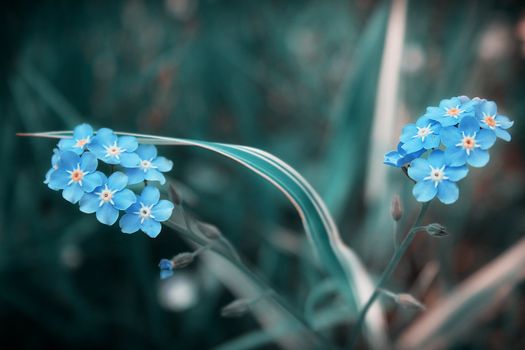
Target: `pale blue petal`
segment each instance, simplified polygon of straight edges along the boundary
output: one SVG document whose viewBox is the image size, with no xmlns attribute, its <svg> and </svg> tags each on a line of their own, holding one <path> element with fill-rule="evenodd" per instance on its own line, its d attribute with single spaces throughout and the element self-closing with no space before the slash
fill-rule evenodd
<svg viewBox="0 0 525 350">
<path fill-rule="evenodd" d="M 459 121 L 458 118 L 451 117 L 447 116 L 445 116 L 440 119 L 437 119 L 441 125 L 441 126 L 445 127 L 449 127 L 457 125 Z"/>
<path fill-rule="evenodd" d="M 474 167 L 481 167 L 485 166 L 488 162 L 490 157 L 488 151 L 480 149 L 476 149 L 471 151 L 470 155 L 467 160 L 469 165 L 473 166 Z"/>
<path fill-rule="evenodd" d="M 123 167 L 130 168 L 138 167 L 141 161 L 139 156 L 135 153 L 131 153 L 125 152 L 120 155 L 120 163 Z"/>
<path fill-rule="evenodd" d="M 406 144 L 412 140 L 413 140 L 413 136 L 417 134 L 417 128 L 415 124 L 407 124 L 403 129 L 400 137 L 400 141 Z"/>
<path fill-rule="evenodd" d="M 434 118 L 441 118 L 443 114 L 444 113 L 442 109 L 438 107 L 434 107 L 430 106 L 432 107 L 427 107 L 426 112 L 424 116 L 429 118 L 432 119 L 437 120 Z"/>
<path fill-rule="evenodd" d="M 460 123 L 459 130 L 467 135 L 471 136 L 475 133 L 477 133 L 480 129 L 479 121 L 476 118 L 472 117 L 466 117 L 462 119 Z"/>
<path fill-rule="evenodd" d="M 507 142 L 511 140 L 511 136 L 510 133 L 505 130 L 499 128 L 495 128 L 497 129 L 494 129 L 495 135 L 499 138 Z"/>
<path fill-rule="evenodd" d="M 74 204 L 78 202 L 82 197 L 85 193 L 83 189 L 76 183 L 73 183 L 73 184 L 65 188 L 62 193 L 63 198 L 70 202 Z"/>
<path fill-rule="evenodd" d="M 160 196 L 160 193 L 158 189 L 154 186 L 148 185 L 143 190 L 140 197 L 140 202 L 141 202 L 148 206 L 153 204 L 157 204 L 159 200 Z"/>
<path fill-rule="evenodd" d="M 162 173 L 155 169 L 148 169 L 144 176 L 145 180 L 152 181 L 158 181 L 161 183 L 159 184 L 164 184 L 166 182 L 165 178 Z"/>
<path fill-rule="evenodd" d="M 84 212 L 85 213 L 93 213 L 97 211 L 99 207 L 100 201 L 100 200 L 99 196 L 90 193 L 86 193 L 81 199 L 79 205 L 80 203 L 80 211 Z"/>
<path fill-rule="evenodd" d="M 414 138 L 407 142 L 402 145 L 402 149 L 408 153 L 413 153 L 418 151 L 422 149 L 423 147 L 421 140 L 421 138 L 417 137 L 419 138 Z"/>
<path fill-rule="evenodd" d="M 430 174 L 430 169 L 428 161 L 424 159 L 420 158 L 413 160 L 408 169 L 408 173 L 410 177 L 411 178 L 417 182 L 421 181 L 427 176 Z"/>
<path fill-rule="evenodd" d="M 152 164 L 157 167 L 158 170 L 162 172 L 166 172 L 171 170 L 173 166 L 173 162 L 164 157 L 158 157 L 152 161 Z"/>
<path fill-rule="evenodd" d="M 481 111 L 487 115 L 489 115 L 491 116 L 496 114 L 497 112 L 497 106 L 495 102 L 491 101 L 487 101 L 483 103 L 481 107 Z"/>
<path fill-rule="evenodd" d="M 461 101 L 459 98 L 455 97 L 454 97 L 450 99 L 445 99 L 440 101 L 439 107 L 445 110 L 445 108 L 449 108 L 456 107 L 461 105 Z"/>
<path fill-rule="evenodd" d="M 115 193 L 113 197 L 114 205 L 115 208 L 121 210 L 125 210 L 129 208 L 133 203 L 135 203 L 137 199 L 135 194 L 130 190 L 129 189 L 125 189 L 121 191 L 116 193 Z"/>
<path fill-rule="evenodd" d="M 81 169 L 85 170 L 83 171 L 93 172 L 97 169 L 98 163 L 96 156 L 91 153 L 87 152 L 82 155 L 80 159 L 80 163 Z"/>
<path fill-rule="evenodd" d="M 76 142 L 75 140 L 71 138 L 66 138 L 68 139 L 61 139 L 58 144 L 58 148 L 63 151 L 71 151 L 79 155 L 84 151 L 82 150 L 84 149 L 75 147 L 73 146 L 77 143 Z"/>
<path fill-rule="evenodd" d="M 432 181 L 420 181 L 415 185 L 412 192 L 417 201 L 421 202 L 425 202 L 429 201 L 435 197 L 437 192 L 437 189 Z"/>
<path fill-rule="evenodd" d="M 131 205 L 127 210 L 126 208 L 126 213 L 133 213 L 131 214 L 137 213 L 140 209 L 141 208 L 140 201 L 141 203 L 140 197 L 138 197 L 136 202 Z"/>
<path fill-rule="evenodd" d="M 102 185 L 103 183 L 103 179 L 100 174 L 100 172 L 96 172 L 94 173 L 85 175 L 82 181 L 82 187 L 85 192 L 91 192 L 96 188 Z"/>
<path fill-rule="evenodd" d="M 111 129 L 107 128 L 102 128 L 98 130 L 96 135 L 91 143 L 92 144 L 96 143 L 102 146 L 105 145 L 113 145 L 114 143 L 117 139 L 117 137 Z"/>
<path fill-rule="evenodd" d="M 500 128 L 505 129 L 507 129 L 513 126 L 514 122 L 515 121 L 511 121 L 508 117 L 502 115 L 498 115 L 497 117 L 496 115 L 495 121 L 499 123 L 500 124 Z"/>
<path fill-rule="evenodd" d="M 142 160 L 149 160 L 153 159 L 157 157 L 157 149 L 154 145 L 150 145 L 142 144 L 140 145 L 139 145 L 136 151 L 136 152 Z"/>
<path fill-rule="evenodd" d="M 140 219 L 138 215 L 134 214 L 126 213 L 128 214 L 123 215 L 119 222 L 119 225 L 123 233 L 133 233 L 139 230 L 141 225 L 140 223 Z"/>
<path fill-rule="evenodd" d="M 117 143 L 119 147 L 124 149 L 128 152 L 132 152 L 136 150 L 138 146 L 138 143 L 136 138 L 132 136 L 119 136 L 118 139 Z"/>
<path fill-rule="evenodd" d="M 440 150 L 434 150 L 428 157 L 428 161 L 431 166 L 435 168 L 441 168 L 445 163 L 445 159 L 444 152 Z"/>
<path fill-rule="evenodd" d="M 84 123 L 75 127 L 74 132 L 74 138 L 77 139 L 84 139 L 87 137 L 91 137 L 93 134 L 93 130 L 91 126 L 85 123 Z"/>
<path fill-rule="evenodd" d="M 440 130 L 440 134 L 441 140 L 445 146 L 450 147 L 454 147 L 457 143 L 461 142 L 462 136 L 459 130 L 455 127 L 447 127 Z"/>
<path fill-rule="evenodd" d="M 127 168 L 126 170 L 126 174 L 128 177 L 128 184 L 132 185 L 144 181 L 144 179 L 145 173 L 143 169 L 139 168 Z"/>
<path fill-rule="evenodd" d="M 480 145 L 480 148 L 485 150 L 493 146 L 496 140 L 496 135 L 494 131 L 489 129 L 481 129 L 477 134 L 475 138 L 476 139 L 476 143 Z"/>
<path fill-rule="evenodd" d="M 400 167 L 401 165 L 399 163 L 402 157 L 400 153 L 396 151 L 391 151 L 387 153 L 386 153 L 384 157 L 384 164 L 389 165 L 395 167 Z"/>
<path fill-rule="evenodd" d="M 440 136 L 435 134 L 432 134 L 425 137 L 425 141 L 423 141 L 423 145 L 425 149 L 427 149 L 438 148 L 440 144 L 441 140 L 440 141 Z"/>
<path fill-rule="evenodd" d="M 116 172 L 115 172 L 109 177 L 107 182 L 108 186 L 111 190 L 115 190 L 119 191 L 126 187 L 128 183 L 128 177 L 123 173 L 119 171 L 118 171 Z"/>
<path fill-rule="evenodd" d="M 445 180 L 438 185 L 438 192 L 437 194 L 440 201 L 445 204 L 449 204 L 453 203 L 458 200 L 459 192 L 457 185 L 453 182 Z"/>
<path fill-rule="evenodd" d="M 104 203 L 96 212 L 96 216 L 98 221 L 104 224 L 108 225 L 112 225 L 117 221 L 119 213 L 119 211 L 112 206 L 112 205 L 108 203 Z"/>
<path fill-rule="evenodd" d="M 59 163 L 59 167 L 64 170 L 70 170 L 75 169 L 80 162 L 80 160 L 79 156 L 75 153 L 70 151 L 63 151 L 65 152 L 61 152 Z"/>
<path fill-rule="evenodd" d="M 106 157 L 106 151 L 102 145 L 98 143 L 96 139 L 94 139 L 91 143 L 87 145 L 87 149 L 99 159 L 104 161 L 106 160 L 105 155 Z"/>
<path fill-rule="evenodd" d="M 65 171 L 61 169 L 58 169 L 50 174 L 49 184 L 50 188 L 52 186 L 53 189 L 63 189 L 67 187 L 68 183 L 71 179 L 70 175 Z"/>
<path fill-rule="evenodd" d="M 149 237 L 154 238 L 160 233 L 161 229 L 161 224 L 158 222 L 152 219 L 146 219 L 141 225 L 141 230 L 146 233 Z"/>
<path fill-rule="evenodd" d="M 451 147 L 453 148 L 448 148 L 445 152 L 445 159 L 448 164 L 452 166 L 461 166 L 465 165 L 467 161 L 467 157 L 466 153 L 462 148 L 456 147 Z"/>
<path fill-rule="evenodd" d="M 459 167 L 447 167 L 445 170 L 445 176 L 447 176 L 448 177 L 450 181 L 454 181 L 454 182 L 458 181 L 462 179 L 466 176 L 468 172 L 468 168 L 465 166 L 461 166 Z"/>
<path fill-rule="evenodd" d="M 165 221 L 169 219 L 172 214 L 174 207 L 173 203 L 167 200 L 160 200 L 159 203 L 152 208 L 152 214 L 157 221 Z"/>
</svg>

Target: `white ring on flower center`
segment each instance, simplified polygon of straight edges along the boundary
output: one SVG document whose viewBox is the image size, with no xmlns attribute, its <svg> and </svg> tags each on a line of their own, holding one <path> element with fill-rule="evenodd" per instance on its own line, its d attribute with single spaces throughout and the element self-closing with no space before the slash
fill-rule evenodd
<svg viewBox="0 0 525 350">
<path fill-rule="evenodd" d="M 434 182 L 434 186 L 437 187 L 440 182 L 444 180 L 448 180 L 449 178 L 445 173 L 444 168 L 445 170 L 445 165 L 444 165 L 440 168 L 434 168 L 430 165 L 429 164 L 430 170 L 430 174 L 423 179 L 426 180 L 430 180 Z"/>
<path fill-rule="evenodd" d="M 81 170 L 80 167 L 80 163 L 77 163 L 77 167 L 70 171 L 66 171 L 70 176 L 71 178 L 69 182 L 68 181 L 68 186 L 75 182 L 79 183 L 80 186 L 82 186 L 82 181 L 84 176 L 88 174 L 89 172 Z"/>
<path fill-rule="evenodd" d="M 99 203 L 99 207 L 100 207 L 105 203 L 109 202 L 113 205 L 115 204 L 113 200 L 113 195 L 118 191 L 109 189 L 108 185 L 106 183 L 105 186 L 103 190 L 99 192 L 95 192 L 95 194 L 99 196 L 100 201 Z"/>
<path fill-rule="evenodd" d="M 502 125 L 495 120 L 496 115 L 495 114 L 491 115 L 489 115 L 485 113 L 483 113 L 483 117 L 482 122 L 486 124 L 490 129 L 494 129 L 499 126 Z"/>
<path fill-rule="evenodd" d="M 472 135 L 466 135 L 463 131 L 462 134 L 462 138 L 461 142 L 458 143 L 454 146 L 462 147 L 466 152 L 469 157 L 471 151 L 476 148 L 479 148 L 480 146 L 477 142 L 475 138 L 477 133 L 473 133 Z"/>
<path fill-rule="evenodd" d="M 144 172 L 147 172 L 148 169 L 153 169 L 158 168 L 152 162 L 153 158 L 152 158 L 148 160 L 147 159 L 143 160 L 141 160 L 140 165 L 139 165 L 141 169 L 143 169 Z"/>
<path fill-rule="evenodd" d="M 112 144 L 114 145 L 107 146 L 105 145 L 103 146 L 106 152 L 105 158 L 112 157 L 112 156 L 119 160 L 119 158 L 120 154 L 126 151 L 126 149 L 122 148 L 117 145 L 117 141 L 116 141 Z"/>
<path fill-rule="evenodd" d="M 455 107 L 447 108 L 445 107 L 446 112 L 445 112 L 444 116 L 452 117 L 457 119 L 461 113 L 463 113 L 465 110 L 459 108 L 459 104 Z"/>
<path fill-rule="evenodd" d="M 421 128 L 416 126 L 416 127 L 418 130 L 416 134 L 411 138 L 416 138 L 420 137 L 422 142 L 424 142 L 425 138 L 431 134 L 433 134 L 433 130 L 431 128 L 431 124 L 429 124 L 425 127 L 421 127 Z"/>
<path fill-rule="evenodd" d="M 76 139 L 76 142 L 74 146 L 76 148 L 83 148 L 85 145 L 90 143 L 90 136 L 85 137 L 87 138 L 81 139 Z"/>
<path fill-rule="evenodd" d="M 141 208 L 136 212 L 133 214 L 137 214 L 141 219 L 141 224 L 147 219 L 151 218 L 155 219 L 151 212 L 153 205 L 147 206 L 140 202 Z"/>
</svg>

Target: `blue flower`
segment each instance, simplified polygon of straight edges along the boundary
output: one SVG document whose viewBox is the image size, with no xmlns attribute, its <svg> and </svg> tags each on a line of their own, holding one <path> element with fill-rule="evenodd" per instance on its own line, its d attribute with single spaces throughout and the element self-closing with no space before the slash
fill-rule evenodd
<svg viewBox="0 0 525 350">
<path fill-rule="evenodd" d="M 511 135 L 505 130 L 513 126 L 514 122 L 509 120 L 509 118 L 505 116 L 497 114 L 497 105 L 492 101 L 487 101 L 481 104 L 480 111 L 478 117 L 480 124 L 481 128 L 488 129 L 494 131 L 495 135 L 500 138 L 506 141 L 511 141 Z"/>
<path fill-rule="evenodd" d="M 397 151 L 391 151 L 385 154 L 384 159 L 384 164 L 399 168 L 404 166 L 409 163 L 413 160 L 421 156 L 427 150 L 423 149 L 414 153 L 407 153 L 402 147 L 404 143 L 400 142 L 397 147 Z"/>
<path fill-rule="evenodd" d="M 110 128 L 102 128 L 98 130 L 96 135 L 88 146 L 88 149 L 99 159 L 108 164 L 120 164 L 125 167 L 136 167 L 140 164 L 140 159 L 137 154 L 133 153 L 138 148 L 138 143 L 135 137 L 129 136 L 125 136 L 117 137 Z"/>
<path fill-rule="evenodd" d="M 127 209 L 125 214 L 120 220 L 119 224 L 123 233 L 134 233 L 140 229 L 152 238 L 156 237 L 161 231 L 161 226 L 160 222 L 168 220 L 172 213 L 174 206 L 169 200 L 159 200 L 160 196 L 160 192 L 156 187 L 148 185 L 143 190 L 141 194 L 137 199 L 137 202 Z"/>
<path fill-rule="evenodd" d="M 80 201 L 80 210 L 85 213 L 96 213 L 97 220 L 102 223 L 108 225 L 114 224 L 118 218 L 119 210 L 127 210 L 132 204 L 136 202 L 136 195 L 130 190 L 125 188 L 128 182 L 127 176 L 121 172 L 115 172 L 108 179 L 105 175 L 101 174 L 103 180 L 101 185 L 95 189 L 93 193 L 88 193 L 84 195 Z"/>
<path fill-rule="evenodd" d="M 92 140 L 93 134 L 93 130 L 91 126 L 85 123 L 79 125 L 75 127 L 73 137 L 65 139 L 61 139 L 58 144 L 59 149 L 63 151 L 70 151 L 74 152 L 79 155 L 83 153 L 86 147 Z"/>
<path fill-rule="evenodd" d="M 417 182 L 413 189 L 413 194 L 417 201 L 424 202 L 430 201 L 437 195 L 440 201 L 446 204 L 450 204 L 454 202 L 458 199 L 459 193 L 458 186 L 454 183 L 467 176 L 468 170 L 465 165 L 457 167 L 450 166 L 446 159 L 443 151 L 439 150 L 435 150 L 429 155 L 428 159 L 418 158 L 413 161 L 408 169 L 408 173 L 411 178 Z"/>
<path fill-rule="evenodd" d="M 159 263 L 160 273 L 160 277 L 161 279 L 165 279 L 170 277 L 173 276 L 173 264 L 172 260 L 168 259 L 162 259 Z"/>
<path fill-rule="evenodd" d="M 424 116 L 430 119 L 438 121 L 444 127 L 448 126 L 452 126 L 458 124 L 461 120 L 463 118 L 467 116 L 474 116 L 475 113 L 473 103 L 470 103 L 474 100 L 467 101 L 464 97 L 452 97 L 454 98 L 442 100 L 439 105 L 439 107 L 427 107 L 426 113 Z"/>
<path fill-rule="evenodd" d="M 466 117 L 460 121 L 459 128 L 453 127 L 449 127 L 441 129 L 441 135 L 443 143 L 447 147 L 445 155 L 452 166 L 459 166 L 467 163 L 475 167 L 482 167 L 488 163 L 489 159 L 489 154 L 487 150 L 495 143 L 496 137 L 494 131 L 487 129 L 480 129 L 479 121 L 473 117 Z"/>
<path fill-rule="evenodd" d="M 51 158 L 51 165 L 52 167 L 46 172 L 44 183 L 47 184 L 50 189 L 55 190 L 59 190 L 59 188 L 57 188 L 50 184 L 50 179 L 51 175 L 54 171 L 58 169 L 58 164 L 60 157 L 60 152 L 56 147 L 53 151 L 53 154 Z"/>
<path fill-rule="evenodd" d="M 402 149 L 408 153 L 413 153 L 424 149 L 426 150 L 439 147 L 440 143 L 440 135 L 439 137 L 440 124 L 425 117 L 420 117 L 415 124 L 407 124 L 403 129 L 400 140 L 403 144 Z"/>
<path fill-rule="evenodd" d="M 153 145 L 139 145 L 136 152 L 140 159 L 139 168 L 130 168 L 126 169 L 126 173 L 129 179 L 128 184 L 135 184 L 145 180 L 154 181 L 158 181 L 163 185 L 165 182 L 165 176 L 160 172 L 166 172 L 172 170 L 173 163 L 164 157 L 157 157 L 157 148 Z"/>
<path fill-rule="evenodd" d="M 50 174 L 49 188 L 63 189 L 62 197 L 72 203 L 77 203 L 85 193 L 92 192 L 96 187 L 101 185 L 103 180 L 100 173 L 96 171 L 98 163 L 96 157 L 90 153 L 85 153 L 80 157 L 76 153 L 69 151 L 60 152 L 60 158 L 58 162 L 58 168 Z"/>
</svg>

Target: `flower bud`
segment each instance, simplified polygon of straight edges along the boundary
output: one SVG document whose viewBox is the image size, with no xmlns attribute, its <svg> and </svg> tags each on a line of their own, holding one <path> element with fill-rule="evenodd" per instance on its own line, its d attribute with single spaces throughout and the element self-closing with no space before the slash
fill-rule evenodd
<svg viewBox="0 0 525 350">
<path fill-rule="evenodd" d="M 221 233 L 219 229 L 215 226 L 207 223 L 202 222 L 198 222 L 197 225 L 203 235 L 209 239 L 214 240 L 218 239 L 221 237 Z"/>
<path fill-rule="evenodd" d="M 172 260 L 174 269 L 181 269 L 186 267 L 192 263 L 194 259 L 194 253 L 184 252 L 176 255 Z"/>
<path fill-rule="evenodd" d="M 438 223 L 434 223 L 427 225 L 425 229 L 428 234 L 435 237 L 441 237 L 448 236 L 449 234 L 444 226 Z"/>
<path fill-rule="evenodd" d="M 173 274 L 173 263 L 171 260 L 167 259 L 163 259 L 159 262 L 160 274 L 160 278 L 162 279 L 166 279 L 172 276 Z"/>
<path fill-rule="evenodd" d="M 403 212 L 403 210 L 399 195 L 394 195 L 391 205 L 391 215 L 392 217 L 396 222 L 400 220 L 402 216 Z"/>
<path fill-rule="evenodd" d="M 226 317 L 239 317 L 243 315 L 249 311 L 250 307 L 251 301 L 247 299 L 237 299 L 225 306 L 221 309 L 221 316 Z"/>
</svg>

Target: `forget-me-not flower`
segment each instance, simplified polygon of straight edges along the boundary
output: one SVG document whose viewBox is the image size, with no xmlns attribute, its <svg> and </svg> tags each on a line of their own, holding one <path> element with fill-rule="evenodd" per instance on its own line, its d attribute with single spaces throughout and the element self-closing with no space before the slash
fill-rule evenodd
<svg viewBox="0 0 525 350">
<path fill-rule="evenodd" d="M 59 188 L 57 188 L 50 184 L 50 179 L 51 175 L 54 171 L 58 169 L 58 164 L 60 157 L 60 151 L 56 148 L 54 149 L 53 150 L 53 154 L 51 158 L 51 167 L 46 173 L 44 183 L 47 184 L 50 189 L 55 190 L 59 190 Z"/>
<path fill-rule="evenodd" d="M 408 175 L 417 182 L 413 189 L 413 194 L 418 201 L 422 202 L 426 202 L 431 200 L 437 196 L 439 200 L 445 204 L 450 204 L 454 202 L 458 199 L 459 193 L 458 186 L 454 183 L 467 176 L 468 170 L 465 165 L 457 167 L 450 166 L 446 159 L 443 151 L 439 150 L 434 150 L 428 157 L 428 159 L 419 158 L 412 161 L 411 165 L 408 169 Z"/>
<path fill-rule="evenodd" d="M 384 164 L 399 168 L 404 166 L 409 163 L 413 160 L 421 156 L 427 150 L 423 149 L 413 153 L 407 153 L 402 147 L 404 143 L 400 142 L 397 147 L 397 151 L 391 151 L 385 154 L 384 159 Z"/>
<path fill-rule="evenodd" d="M 125 167 L 137 167 L 140 162 L 139 156 L 134 151 L 138 148 L 138 143 L 135 137 L 131 136 L 122 136 L 118 137 L 111 129 L 105 128 L 100 128 L 95 136 L 87 147 L 99 159 L 108 164 L 119 164 Z"/>
<path fill-rule="evenodd" d="M 121 218 L 119 222 L 122 232 L 127 233 L 134 233 L 140 229 L 152 238 L 156 237 L 161 231 L 161 226 L 160 222 L 168 220 L 172 213 L 174 206 L 169 200 L 159 200 L 160 196 L 159 190 L 155 186 L 147 185 L 143 190 L 141 194 L 137 199 L 136 203 L 134 204 L 126 210 L 126 214 Z"/>
<path fill-rule="evenodd" d="M 426 150 L 439 147 L 440 143 L 440 135 L 439 137 L 440 123 L 425 117 L 419 118 L 415 124 L 407 124 L 403 129 L 399 140 L 404 144 L 400 147 L 408 153 L 413 153 L 424 149 Z"/>
<path fill-rule="evenodd" d="M 438 121 L 444 127 L 448 126 L 452 126 L 458 124 L 461 120 L 463 118 L 467 116 L 474 116 L 474 106 L 470 102 L 462 103 L 462 99 L 458 97 L 452 97 L 454 98 L 442 100 L 439 105 L 439 107 L 428 107 L 424 116 L 430 119 Z"/>
<path fill-rule="evenodd" d="M 128 183 L 128 178 L 123 172 L 115 172 L 108 178 L 103 174 L 101 174 L 103 180 L 102 184 L 91 193 L 85 194 L 80 201 L 80 210 L 85 213 L 92 213 L 96 212 L 96 217 L 99 222 L 108 225 L 112 225 L 118 220 L 119 210 L 127 210 L 132 204 L 136 202 L 136 195 L 130 190 L 125 188 Z"/>
<path fill-rule="evenodd" d="M 63 151 L 70 151 L 74 152 L 79 155 L 83 153 L 87 145 L 91 142 L 93 135 L 93 130 L 91 126 L 85 123 L 77 126 L 74 129 L 73 137 L 61 139 L 58 144 L 59 149 Z"/>
<path fill-rule="evenodd" d="M 135 152 L 140 159 L 139 167 L 126 169 L 126 173 L 129 179 L 127 183 L 132 184 L 140 183 L 145 180 L 152 181 L 158 181 L 163 185 L 165 182 L 165 176 L 160 172 L 166 172 L 171 170 L 173 165 L 172 161 L 160 156 L 157 156 L 157 148 L 153 145 L 140 144 Z"/>
<path fill-rule="evenodd" d="M 452 127 L 442 128 L 441 133 L 442 141 L 446 147 L 446 158 L 452 166 L 459 166 L 467 163 L 472 166 L 477 167 L 482 167 L 488 163 L 489 159 L 489 154 L 487 150 L 496 142 L 496 136 L 493 130 L 485 129 L 480 129 L 479 121 L 473 117 L 466 117 L 461 120 L 458 128 Z"/>
<path fill-rule="evenodd" d="M 500 138 L 506 141 L 511 141 L 511 136 L 507 130 L 505 130 L 513 126 L 514 122 L 510 121 L 508 117 L 501 115 L 497 114 L 497 106 L 495 102 L 491 101 L 487 101 L 480 105 L 479 118 L 481 128 L 488 129 L 494 131 L 495 135 Z"/>
<path fill-rule="evenodd" d="M 97 159 L 92 153 L 84 153 L 81 157 L 72 151 L 60 152 L 60 158 L 58 162 L 58 168 L 50 174 L 49 188 L 63 189 L 62 197 L 72 203 L 77 203 L 82 197 L 86 193 L 92 192 L 96 187 L 101 185 L 103 180 L 100 173 L 96 171 L 98 163 Z"/>
</svg>

